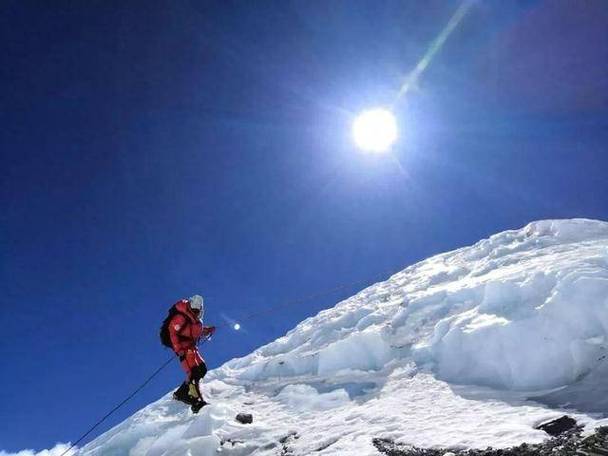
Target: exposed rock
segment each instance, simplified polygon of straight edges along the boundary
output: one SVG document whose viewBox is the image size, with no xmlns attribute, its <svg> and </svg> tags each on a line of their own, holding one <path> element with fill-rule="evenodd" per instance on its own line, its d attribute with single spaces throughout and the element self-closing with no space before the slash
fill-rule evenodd
<svg viewBox="0 0 608 456">
<path fill-rule="evenodd" d="M 253 422 L 253 418 L 252 414 L 243 413 L 239 413 L 238 415 L 237 413 L 236 420 L 239 422 L 243 424 L 250 424 Z"/>
<path fill-rule="evenodd" d="M 577 424 L 576 420 L 566 415 L 561 417 L 541 424 L 535 427 L 535 429 L 543 430 L 547 433 L 552 436 L 556 436 L 562 434 L 562 433 L 571 429 Z"/>
<path fill-rule="evenodd" d="M 524 443 L 516 447 L 500 449 L 491 448 L 462 450 L 454 449 L 425 449 L 402 444 L 398 444 L 386 439 L 373 439 L 374 446 L 383 454 L 390 456 L 445 456 L 448 452 L 456 456 L 581 456 L 608 456 L 608 427 L 598 427 L 593 434 L 584 438 L 581 435 L 583 427 L 577 425 L 539 444 L 528 444 Z"/>
</svg>

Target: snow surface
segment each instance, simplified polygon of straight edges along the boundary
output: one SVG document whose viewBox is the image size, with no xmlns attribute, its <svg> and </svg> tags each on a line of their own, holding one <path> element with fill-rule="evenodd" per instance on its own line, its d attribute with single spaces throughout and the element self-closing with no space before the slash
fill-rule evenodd
<svg viewBox="0 0 608 456">
<path fill-rule="evenodd" d="M 22 450 L 15 453 L 11 453 L 4 451 L 0 451 L 0 456 L 72 456 L 75 454 L 75 450 L 70 450 L 70 443 L 57 443 L 53 448 L 49 449 L 42 450 L 38 452 L 28 449 Z"/>
<path fill-rule="evenodd" d="M 542 441 L 548 435 L 532 427 L 540 422 L 562 415 L 565 404 L 577 409 L 567 412 L 590 429 L 602 423 L 600 414 L 608 411 L 607 387 L 602 382 L 608 372 L 608 363 L 605 359 L 608 330 L 608 223 L 583 219 L 538 221 L 520 229 L 497 234 L 472 246 L 432 257 L 412 266 L 303 322 L 284 336 L 245 357 L 232 360 L 207 375 L 202 390 L 211 403 L 196 416 L 168 394 L 79 450 L 80 455 L 176 456 L 181 455 L 239 455 L 378 454 L 371 441 L 376 437 L 424 447 L 501 447 Z M 254 424 L 242 425 L 233 419 L 238 412 L 253 412 Z"/>
</svg>

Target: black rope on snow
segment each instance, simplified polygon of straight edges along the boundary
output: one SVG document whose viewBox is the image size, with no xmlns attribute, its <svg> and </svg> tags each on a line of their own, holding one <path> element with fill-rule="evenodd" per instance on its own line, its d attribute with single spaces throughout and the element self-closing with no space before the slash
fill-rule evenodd
<svg viewBox="0 0 608 456">
<path fill-rule="evenodd" d="M 59 456 L 64 456 L 73 448 L 91 433 L 95 429 L 123 405 L 138 393 L 142 389 L 159 373 L 176 357 L 172 356 L 168 360 L 151 375 L 133 392 L 125 399 L 117 405 L 94 425 Z"/>
<path fill-rule="evenodd" d="M 302 298 L 282 303 L 244 316 L 242 320 L 247 319 L 251 319 L 277 309 L 291 306 L 309 301 L 314 299 L 318 299 L 349 287 L 366 283 L 371 279 L 366 279 L 340 285 L 327 290 L 312 294 Z M 176 358 L 172 356 L 166 361 L 152 374 L 135 390 L 126 398 L 117 405 L 101 419 L 96 422 L 93 426 L 67 449 L 59 456 L 64 456 L 116 411 L 132 398 L 140 391 L 157 375 L 169 364 Z M 395 270 L 387 270 L 370 278 L 374 280 L 387 274 L 392 275 L 402 270 L 402 268 Z M 212 336 L 209 336 L 201 342 L 201 345 L 205 343 Z M 217 327 L 228 327 L 228 324 L 222 323 Z"/>
<path fill-rule="evenodd" d="M 105 416 L 99 420 L 84 434 L 59 456 L 64 456 L 79 443 L 116 411 L 132 398 L 140 391 L 157 375 L 168 365 L 176 358 L 173 354 L 169 359 L 168 359 L 136 389 L 127 397 L 117 405 L 109 412 Z M 201 343 L 201 345 L 205 343 L 209 338 L 205 338 Z"/>
</svg>

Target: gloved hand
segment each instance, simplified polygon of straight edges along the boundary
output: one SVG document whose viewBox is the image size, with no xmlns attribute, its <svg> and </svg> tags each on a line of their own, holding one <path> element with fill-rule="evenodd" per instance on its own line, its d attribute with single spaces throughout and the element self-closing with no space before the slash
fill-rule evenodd
<svg viewBox="0 0 608 456">
<path fill-rule="evenodd" d="M 203 332 L 203 336 L 206 337 L 213 335 L 216 330 L 215 326 L 211 326 L 207 327 L 204 327 Z"/>
</svg>

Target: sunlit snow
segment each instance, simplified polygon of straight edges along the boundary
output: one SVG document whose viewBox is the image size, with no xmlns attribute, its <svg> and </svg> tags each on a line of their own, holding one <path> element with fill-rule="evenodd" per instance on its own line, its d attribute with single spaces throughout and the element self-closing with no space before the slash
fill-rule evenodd
<svg viewBox="0 0 608 456">
<path fill-rule="evenodd" d="M 168 394 L 79 450 L 81 455 L 177 456 L 186 454 L 213 455 L 219 448 L 224 455 L 275 455 L 286 449 L 295 455 L 376 455 L 371 439 L 377 437 L 425 447 L 503 447 L 546 439 L 548 435 L 533 428 L 536 423 L 564 414 L 558 407 L 568 401 L 578 409 L 568 413 L 590 429 L 598 424 L 596 412 L 608 412 L 608 395 L 604 385 L 608 369 L 604 363 L 608 330 L 608 223 L 580 219 L 536 222 L 521 229 L 497 234 L 472 246 L 436 256 L 412 266 L 303 322 L 279 339 L 242 358 L 232 360 L 207 375 L 202 390 L 211 403 L 196 416 Z M 253 413 L 254 424 L 240 424 L 233 419 L 238 412 Z"/>
<path fill-rule="evenodd" d="M 0 450 L 0 456 L 73 456 L 77 452 L 73 449 L 70 449 L 70 444 L 58 443 L 54 448 L 37 451 L 27 449 L 14 453 Z"/>
</svg>

